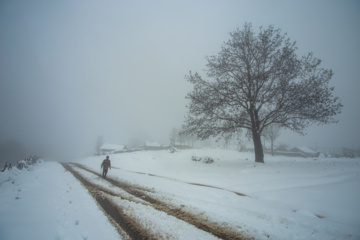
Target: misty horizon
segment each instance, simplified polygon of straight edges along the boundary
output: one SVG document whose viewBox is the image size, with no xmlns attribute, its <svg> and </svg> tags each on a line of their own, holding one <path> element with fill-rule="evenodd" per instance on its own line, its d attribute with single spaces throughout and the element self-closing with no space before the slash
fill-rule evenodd
<svg viewBox="0 0 360 240">
<path fill-rule="evenodd" d="M 27 148 L 45 152 L 49 154 L 80 155 L 94 151 L 98 135 L 102 135 L 105 143 L 128 144 L 134 139 L 156 141 L 162 144 L 168 144 L 171 130 L 175 127 L 180 128 L 187 112 L 185 95 L 193 88 L 184 78 L 190 71 L 199 72 L 205 79 L 206 56 L 216 55 L 225 41 L 229 40 L 229 33 L 248 22 L 252 23 L 254 30 L 271 25 L 282 30 L 292 41 L 296 41 L 299 57 L 313 51 L 314 56 L 322 60 L 322 67 L 335 71 L 330 85 L 335 87 L 334 95 L 339 97 L 344 106 L 342 113 L 336 117 L 340 123 L 321 126 L 310 126 L 305 136 L 283 130 L 275 143 L 285 143 L 292 146 L 342 146 L 360 148 L 360 130 L 358 126 L 360 112 L 356 106 L 360 99 L 360 47 L 360 31 L 357 25 L 360 20 L 360 4 L 355 1 L 333 1 L 297 2 L 279 1 L 271 3 L 266 1 L 183 1 L 179 2 L 157 1 L 153 2 L 91 1 L 83 2 L 77 1 L 51 2 L 35 0 L 15 2 L 9 1 L 0 3 L 0 110 L 2 114 L 0 125 L 0 142 L 12 139 L 19 141 Z"/>
</svg>

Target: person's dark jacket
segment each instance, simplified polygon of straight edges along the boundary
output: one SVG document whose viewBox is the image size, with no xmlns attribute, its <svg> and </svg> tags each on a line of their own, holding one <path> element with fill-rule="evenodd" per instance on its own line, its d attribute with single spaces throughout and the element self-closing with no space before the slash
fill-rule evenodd
<svg viewBox="0 0 360 240">
<path fill-rule="evenodd" d="M 102 168 L 105 170 L 107 170 L 109 167 L 111 170 L 111 163 L 109 159 L 106 159 L 102 162 L 101 167 Z"/>
</svg>

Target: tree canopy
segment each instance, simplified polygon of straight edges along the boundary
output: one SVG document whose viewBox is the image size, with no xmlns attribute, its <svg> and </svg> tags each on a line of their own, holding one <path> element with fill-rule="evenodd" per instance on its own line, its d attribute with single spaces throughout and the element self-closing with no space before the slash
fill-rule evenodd
<svg viewBox="0 0 360 240">
<path fill-rule="evenodd" d="M 220 52 L 216 55 L 207 57 L 207 80 L 196 73 L 191 72 L 185 77 L 194 86 L 193 90 L 187 94 L 186 98 L 190 100 L 188 111 L 183 127 L 182 134 L 194 135 L 200 139 L 205 139 L 212 136 L 237 133 L 243 129 L 249 132 L 253 138 L 256 162 L 264 162 L 264 158 L 260 136 L 263 130 L 272 123 L 302 134 L 305 128 L 312 124 L 323 124 L 336 123 L 337 121 L 334 117 L 341 112 L 342 105 L 339 99 L 333 95 L 334 88 L 329 86 L 329 82 L 333 75 L 332 70 L 328 70 L 321 67 L 321 60 L 314 57 L 312 53 L 298 58 L 296 42 L 292 42 L 279 30 L 270 25 L 267 29 L 260 28 L 259 32 L 255 33 L 251 24 L 246 23 L 242 29 L 238 28 L 230 34 L 230 40 L 224 43 Z"/>
</svg>

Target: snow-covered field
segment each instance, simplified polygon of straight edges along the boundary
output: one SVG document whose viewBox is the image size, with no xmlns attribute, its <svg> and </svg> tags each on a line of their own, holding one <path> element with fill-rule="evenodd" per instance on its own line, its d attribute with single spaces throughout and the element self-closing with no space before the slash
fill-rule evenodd
<svg viewBox="0 0 360 240">
<path fill-rule="evenodd" d="M 236 151 L 216 149 L 180 150 L 174 153 L 167 151 L 147 151 L 110 155 L 112 168 L 107 176 L 125 180 L 129 182 L 150 188 L 175 203 L 190 207 L 212 220 L 248 233 L 257 239 L 360 239 L 360 159 L 328 158 L 307 159 L 265 155 L 265 164 L 254 163 L 252 153 L 240 153 Z M 75 178 L 58 163 L 45 161 L 36 165 L 32 171 L 13 169 L 0 174 L 0 239 L 122 239 L 95 201 Z M 100 165 L 104 157 L 90 157 L 73 161 L 80 163 L 100 172 Z M 172 226 L 162 224 L 160 231 L 181 231 L 182 225 Z M 192 161 L 193 155 L 197 159 L 207 157 L 214 159 L 214 163 L 208 164 L 198 161 Z M 151 214 L 146 214 L 143 206 L 138 206 L 139 215 L 151 219 Z M 192 232 L 184 231 L 184 239 L 191 239 Z M 189 183 L 203 184 L 208 186 L 193 185 Z M 160 221 L 159 217 L 154 217 L 154 221 Z M 242 196 L 234 192 L 246 195 Z"/>
</svg>

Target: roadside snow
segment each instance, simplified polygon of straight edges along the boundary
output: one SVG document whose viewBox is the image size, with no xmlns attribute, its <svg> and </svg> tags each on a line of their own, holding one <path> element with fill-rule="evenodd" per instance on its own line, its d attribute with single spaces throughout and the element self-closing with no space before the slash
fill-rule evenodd
<svg viewBox="0 0 360 240">
<path fill-rule="evenodd" d="M 44 162 L 35 166 L 32 171 L 13 169 L 0 174 L 0 239 L 7 240 L 30 239 L 54 239 L 58 240 L 69 239 L 120 239 L 117 232 L 95 202 L 77 180 L 58 163 L 54 162 Z"/>
<path fill-rule="evenodd" d="M 159 196 L 163 196 L 163 200 L 174 206 L 180 206 L 220 224 L 248 233 L 258 239 L 360 239 L 360 217 L 359 212 L 360 192 L 360 159 L 296 158 L 280 156 L 273 157 L 266 155 L 264 164 L 253 163 L 253 154 L 219 149 L 203 149 L 199 150 L 185 150 L 172 153 L 165 151 L 147 151 L 110 155 L 112 166 L 108 176 L 150 188 Z M 66 172 L 59 163 L 45 162 L 34 167 L 33 172 L 15 170 L 0 173 L 0 239 L 121 239 L 95 202 L 70 173 Z M 176 229 L 180 232 L 188 228 L 174 222 L 162 223 L 161 213 L 154 213 L 139 204 L 122 203 L 141 218 L 160 223 L 164 232 Z M 75 161 L 100 172 L 101 157 L 90 157 Z M 191 160 L 193 155 L 198 158 L 209 157 L 214 159 L 214 163 L 208 164 Z M 209 239 L 206 235 L 199 235 L 196 239 Z M 203 184 L 209 186 L 201 186 L 192 184 Z M 240 196 L 234 192 L 247 195 Z"/>
</svg>

